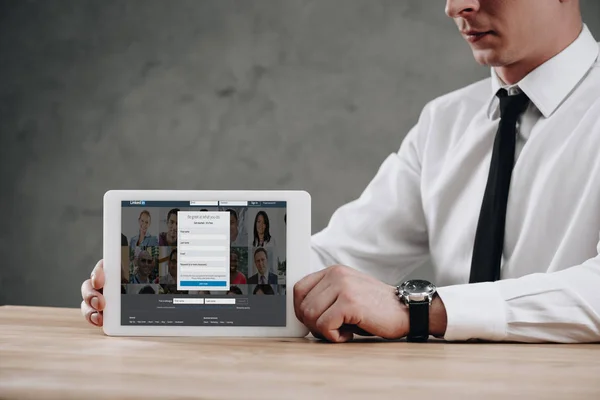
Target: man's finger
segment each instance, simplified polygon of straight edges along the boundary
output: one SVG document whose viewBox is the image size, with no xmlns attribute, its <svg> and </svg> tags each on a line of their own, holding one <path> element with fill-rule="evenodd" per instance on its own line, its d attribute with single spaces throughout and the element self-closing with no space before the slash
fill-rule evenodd
<svg viewBox="0 0 600 400">
<path fill-rule="evenodd" d="M 310 328 L 314 328 L 317 320 L 325 311 L 335 303 L 338 295 L 337 288 L 332 284 L 330 279 L 321 279 L 306 296 L 299 306 L 299 310 L 298 312 L 302 317 L 304 324 Z"/>
<path fill-rule="evenodd" d="M 92 287 L 91 279 L 87 279 L 82 285 L 81 290 L 83 300 L 87 305 L 91 307 L 97 311 L 102 311 L 105 306 L 105 299 L 103 295 L 98 291 Z"/>
<path fill-rule="evenodd" d="M 91 274 L 91 279 L 92 285 L 94 289 L 102 289 L 104 286 L 105 282 L 105 278 L 103 266 L 103 260 L 99 260 L 93 270 Z"/>
<path fill-rule="evenodd" d="M 359 327 L 355 325 L 352 325 L 344 324 L 341 329 L 345 329 L 353 333 L 354 334 L 361 336 L 367 336 L 371 337 L 374 336 L 374 335 Z"/>
<path fill-rule="evenodd" d="M 327 341 L 327 340 L 323 335 L 316 331 L 311 331 L 311 334 L 317 339 Z"/>
<path fill-rule="evenodd" d="M 100 327 L 103 325 L 103 317 L 102 313 L 95 310 L 84 301 L 82 301 L 81 306 L 81 311 L 87 321 L 91 324 Z"/>
<path fill-rule="evenodd" d="M 302 322 L 304 322 L 301 315 L 299 315 L 300 305 L 306 296 L 309 292 L 326 274 L 326 270 L 322 270 L 311 274 L 305 277 L 299 281 L 294 285 L 294 305 L 297 317 Z"/>
<path fill-rule="evenodd" d="M 316 322 L 315 326 L 318 331 L 322 335 L 328 340 L 335 343 L 340 343 L 352 340 L 353 336 L 352 330 L 343 324 L 349 319 L 347 313 L 347 307 L 337 300 L 336 302 L 323 313 Z"/>
</svg>

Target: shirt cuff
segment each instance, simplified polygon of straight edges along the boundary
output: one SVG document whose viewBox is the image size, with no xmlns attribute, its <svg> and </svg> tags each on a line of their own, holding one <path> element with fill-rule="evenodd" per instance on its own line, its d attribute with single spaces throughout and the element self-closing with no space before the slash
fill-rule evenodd
<svg viewBox="0 0 600 400">
<path fill-rule="evenodd" d="M 443 287 L 437 288 L 437 293 L 444 304 L 447 316 L 447 325 L 444 339 L 450 341 L 465 341 L 471 339 L 478 339 L 494 341 L 502 341 L 506 336 L 507 328 L 506 305 L 496 285 L 491 282 Z"/>
</svg>

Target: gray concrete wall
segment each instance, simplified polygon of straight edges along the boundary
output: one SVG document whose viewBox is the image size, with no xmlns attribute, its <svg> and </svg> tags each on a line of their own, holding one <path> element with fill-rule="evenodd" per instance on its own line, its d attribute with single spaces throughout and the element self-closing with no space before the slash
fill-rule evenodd
<svg viewBox="0 0 600 400">
<path fill-rule="evenodd" d="M 428 100 L 488 75 L 488 71 L 475 63 L 467 46 L 445 14 L 443 1 L 405 0 L 286 0 L 100 1 L 62 0 L 44 1 L 0 0 L 0 197 L 3 223 L 0 232 L 0 304 L 79 306 L 79 285 L 102 254 L 102 194 L 109 189 L 307 189 L 313 197 L 313 231 L 323 228 L 336 207 L 358 196 L 389 152 L 395 151 Z M 586 21 L 600 41 L 600 1 L 582 0 Z"/>
</svg>

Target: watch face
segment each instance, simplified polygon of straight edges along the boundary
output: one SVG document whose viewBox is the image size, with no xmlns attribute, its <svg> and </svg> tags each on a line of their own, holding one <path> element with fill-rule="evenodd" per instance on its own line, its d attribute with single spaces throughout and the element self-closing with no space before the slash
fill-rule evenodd
<svg viewBox="0 0 600 400">
<path fill-rule="evenodd" d="M 410 280 L 405 282 L 402 286 L 403 291 L 408 295 L 417 294 L 428 294 L 434 292 L 436 288 L 431 282 L 423 280 Z"/>
</svg>

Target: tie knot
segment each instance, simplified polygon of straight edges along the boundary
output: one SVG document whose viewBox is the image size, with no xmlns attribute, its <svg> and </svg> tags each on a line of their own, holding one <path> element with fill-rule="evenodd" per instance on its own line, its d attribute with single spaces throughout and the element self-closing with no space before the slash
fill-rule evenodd
<svg viewBox="0 0 600 400">
<path fill-rule="evenodd" d="M 503 119 L 507 118 L 516 120 L 525 110 L 528 104 L 529 100 L 527 96 L 523 91 L 515 95 L 508 95 L 507 89 L 500 89 L 497 94 L 500 101 L 500 108 L 501 118 Z"/>
</svg>

